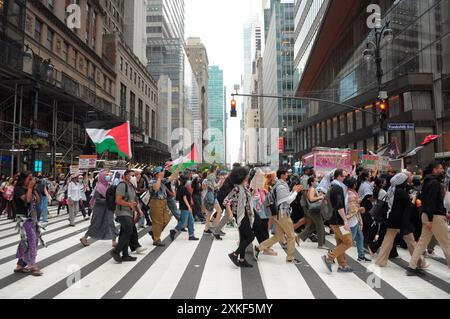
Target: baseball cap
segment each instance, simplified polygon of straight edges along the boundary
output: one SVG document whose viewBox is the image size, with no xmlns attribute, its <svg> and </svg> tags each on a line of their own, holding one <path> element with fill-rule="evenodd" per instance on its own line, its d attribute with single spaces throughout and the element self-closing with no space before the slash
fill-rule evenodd
<svg viewBox="0 0 450 319">
<path fill-rule="evenodd" d="M 154 168 L 153 172 L 154 174 L 158 174 L 162 172 L 163 170 L 163 168 L 161 167 L 157 167 L 155 168 Z"/>
</svg>

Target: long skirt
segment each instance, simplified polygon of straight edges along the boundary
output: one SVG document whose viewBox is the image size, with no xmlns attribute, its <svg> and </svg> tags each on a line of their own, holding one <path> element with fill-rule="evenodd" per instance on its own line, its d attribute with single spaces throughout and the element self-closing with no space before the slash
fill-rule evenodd
<svg viewBox="0 0 450 319">
<path fill-rule="evenodd" d="M 32 219 L 27 219 L 23 224 L 23 228 L 26 235 L 26 239 L 22 239 L 19 244 L 16 255 L 18 259 L 18 264 L 23 267 L 32 268 L 36 266 L 36 261 L 38 246 L 38 236 L 36 228 L 36 225 Z"/>
</svg>

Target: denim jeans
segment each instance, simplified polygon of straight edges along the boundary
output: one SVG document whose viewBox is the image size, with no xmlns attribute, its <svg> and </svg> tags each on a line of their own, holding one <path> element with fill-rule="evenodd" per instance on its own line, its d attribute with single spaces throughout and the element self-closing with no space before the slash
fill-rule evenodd
<svg viewBox="0 0 450 319">
<path fill-rule="evenodd" d="M 363 257 L 365 256 L 364 247 L 364 236 L 362 231 L 359 226 L 360 225 L 358 225 L 351 228 L 352 236 L 352 240 L 356 242 L 356 245 L 358 253 L 358 257 Z"/>
<path fill-rule="evenodd" d="M 41 214 L 42 216 L 43 222 L 45 223 L 47 222 L 48 204 L 48 198 L 45 196 L 44 195 L 41 199 L 39 210 L 40 214 L 39 213 L 38 221 L 40 220 Z"/>
<path fill-rule="evenodd" d="M 189 237 L 194 237 L 194 221 L 193 214 L 186 210 L 181 210 L 181 214 L 180 219 L 176 227 L 175 226 L 175 230 L 180 231 L 187 225 L 188 227 Z"/>
<path fill-rule="evenodd" d="M 173 216 L 179 221 L 180 219 L 180 211 L 178 210 L 176 202 L 174 198 L 167 198 L 167 205 Z"/>
</svg>

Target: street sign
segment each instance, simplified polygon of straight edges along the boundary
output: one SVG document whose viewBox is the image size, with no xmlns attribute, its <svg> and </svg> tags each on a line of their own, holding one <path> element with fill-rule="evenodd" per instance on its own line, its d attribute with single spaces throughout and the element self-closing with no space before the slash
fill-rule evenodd
<svg viewBox="0 0 450 319">
<path fill-rule="evenodd" d="M 415 124 L 413 123 L 388 123 L 387 125 L 388 131 L 414 131 L 415 129 Z"/>
<path fill-rule="evenodd" d="M 79 168 L 82 169 L 89 169 L 96 168 L 97 156 L 95 155 L 80 155 L 79 160 Z"/>
</svg>

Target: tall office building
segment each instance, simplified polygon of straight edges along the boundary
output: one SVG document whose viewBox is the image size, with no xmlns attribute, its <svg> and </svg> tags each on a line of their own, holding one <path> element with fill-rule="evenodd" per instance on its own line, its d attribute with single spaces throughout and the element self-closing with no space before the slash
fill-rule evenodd
<svg viewBox="0 0 450 319">
<path fill-rule="evenodd" d="M 264 93 L 268 94 L 273 94 L 283 96 L 292 96 L 294 92 L 294 77 L 293 73 L 295 33 L 294 30 L 294 0 L 272 0 L 270 3 L 270 10 L 266 12 L 266 21 L 270 21 L 267 31 L 263 62 Z M 268 129 L 268 155 L 270 158 L 270 163 L 272 167 L 277 167 L 288 163 L 295 151 L 295 145 L 293 137 L 293 128 L 303 117 L 304 111 L 301 103 L 297 101 L 278 99 L 263 99 L 263 107 L 264 127 Z M 283 145 L 283 149 L 279 149 L 278 145 Z"/>
<path fill-rule="evenodd" d="M 126 0 L 124 6 L 124 40 L 128 47 L 130 47 L 135 55 L 138 56 L 139 60 L 145 65 L 147 64 L 146 49 L 146 0 Z"/>
<path fill-rule="evenodd" d="M 329 4 L 331 0 L 295 0 L 294 8 L 295 22 L 295 33 L 294 58 L 294 89 L 296 89 L 298 85 L 304 69 L 309 58 L 323 19 Z"/>
<path fill-rule="evenodd" d="M 224 135 L 226 131 L 225 128 L 226 123 L 225 118 L 225 108 L 224 101 L 225 99 L 223 71 L 217 66 L 210 66 L 209 69 L 208 96 L 208 123 L 210 134 L 209 139 L 209 143 L 214 143 L 215 147 L 214 148 L 208 147 L 209 152 L 216 163 L 226 163 L 225 144 L 225 139 Z"/>
<path fill-rule="evenodd" d="M 189 97 L 185 96 L 186 92 L 192 91 L 185 89 L 185 83 L 192 83 L 184 77 L 188 77 L 193 73 L 186 69 L 187 64 L 189 64 L 185 50 L 184 32 L 185 24 L 185 8 L 184 0 L 148 0 L 147 3 L 146 31 L 147 43 L 146 53 L 148 62 L 147 66 L 152 75 L 158 80 L 163 75 L 167 75 L 171 81 L 172 87 L 172 92 L 171 105 L 164 106 L 171 109 L 171 127 L 172 131 L 182 128 L 190 128 L 193 124 L 186 116 L 192 114 L 192 106 L 185 100 L 196 100 L 194 96 Z M 174 140 L 172 144 L 178 144 Z"/>
<path fill-rule="evenodd" d="M 165 38 L 163 39 L 177 38 L 184 39 L 185 33 L 185 4 L 184 0 L 147 0 L 147 16 L 146 20 L 147 26 L 146 28 L 147 38 Z"/>
<path fill-rule="evenodd" d="M 124 29 L 125 3 L 126 2 L 131 2 L 130 0 L 124 1 L 126 0 L 113 0 L 115 1 L 107 0 L 101 0 L 101 4 L 106 14 L 105 20 L 103 27 L 103 34 L 110 34 L 116 32 L 123 35 Z"/>
<path fill-rule="evenodd" d="M 198 115 L 194 115 L 194 120 L 201 120 L 201 130 L 202 134 L 207 130 L 208 126 L 208 99 L 207 95 L 208 83 L 208 70 L 209 62 L 207 52 L 205 47 L 199 38 L 192 37 L 187 39 L 186 48 L 186 53 L 189 59 L 190 63 L 198 84 L 199 90 L 199 99 L 200 107 Z"/>
</svg>

